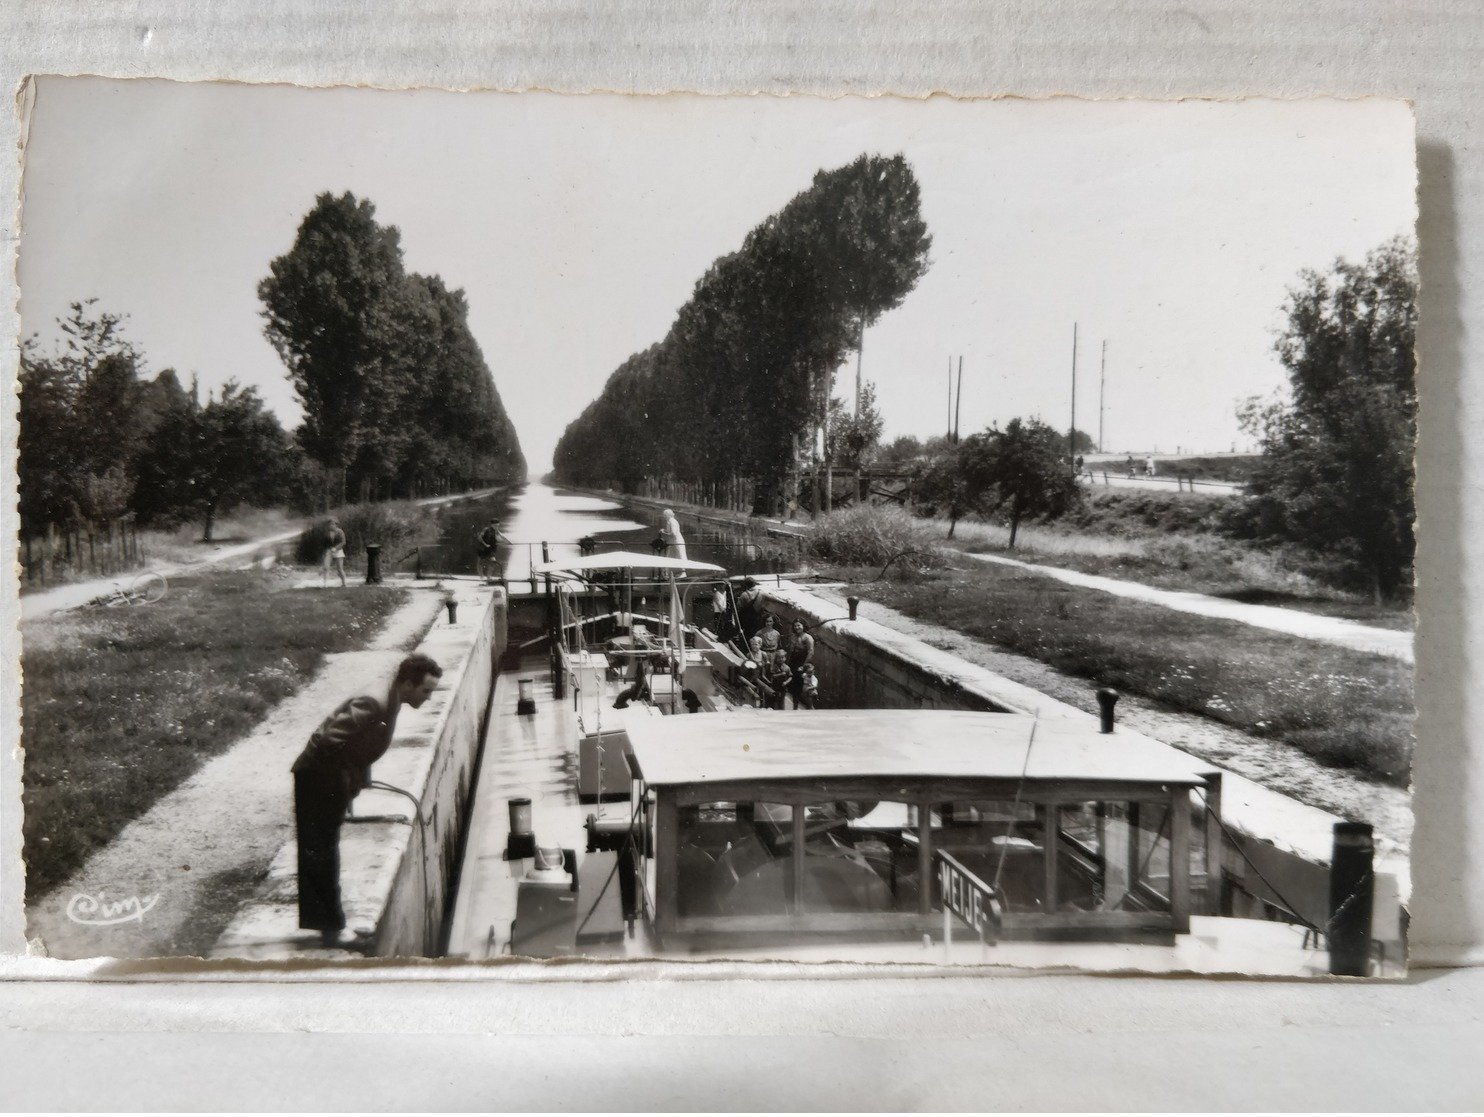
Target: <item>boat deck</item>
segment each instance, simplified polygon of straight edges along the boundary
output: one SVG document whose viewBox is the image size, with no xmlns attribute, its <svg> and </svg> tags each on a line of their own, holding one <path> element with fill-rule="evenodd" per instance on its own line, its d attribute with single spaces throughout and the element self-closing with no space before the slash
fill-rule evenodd
<svg viewBox="0 0 1484 1117">
<path fill-rule="evenodd" d="M 580 859 L 588 841 L 584 823 L 590 814 L 605 818 L 626 816 L 631 808 L 627 801 L 581 803 L 578 788 L 577 741 L 582 734 L 617 732 L 632 718 L 672 716 L 666 710 L 636 702 L 620 712 L 611 705 L 625 683 L 620 679 L 600 677 L 600 690 L 594 690 L 592 672 L 584 672 L 590 694 L 572 690 L 562 700 L 555 697 L 548 658 L 543 654 L 523 657 L 519 670 L 504 670 L 497 679 L 488 731 L 470 813 L 468 836 L 447 951 L 449 956 L 483 959 L 509 952 L 519 882 L 533 867 L 533 859 L 506 860 L 505 853 L 510 830 L 509 800 L 523 797 L 531 800 L 532 828 L 540 847 L 576 850 Z M 535 714 L 518 714 L 519 682 L 530 679 L 535 699 Z M 631 939 L 604 948 L 609 954 L 636 950 Z M 687 716 L 682 705 L 675 716 Z"/>
<path fill-rule="evenodd" d="M 479 960 L 510 954 L 520 881 L 533 869 L 532 859 L 505 860 L 511 798 L 531 799 L 532 828 L 541 847 L 575 849 L 580 862 L 588 840 L 584 823 L 589 814 L 622 818 L 632 810 L 628 802 L 584 803 L 579 800 L 576 743 L 582 732 L 593 733 L 600 715 L 604 732 L 620 727 L 620 718 L 669 716 L 639 704 L 620 714 L 610 706 L 623 682 L 605 678 L 601 694 L 569 694 L 559 701 L 554 693 L 546 656 L 526 656 L 519 669 L 500 674 L 470 817 L 470 826 L 447 955 Z M 872 942 L 793 942 L 745 947 L 732 942 L 713 950 L 699 942 L 675 943 L 681 951 L 663 950 L 640 924 L 637 935 L 583 946 L 583 955 L 614 958 L 733 959 L 1015 967 L 1072 967 L 1085 972 L 1226 973 L 1297 977 L 1327 972 L 1327 954 L 1305 942 L 1302 928 L 1275 922 L 1194 917 L 1190 934 L 1179 935 L 1174 945 L 1079 943 L 1073 952 L 1056 942 L 1005 941 L 984 948 L 967 926 L 956 920 L 950 945 L 938 934 Z M 530 679 L 535 699 L 535 714 L 518 714 L 519 680 Z M 757 717 L 810 717 L 809 711 L 755 711 Z"/>
</svg>

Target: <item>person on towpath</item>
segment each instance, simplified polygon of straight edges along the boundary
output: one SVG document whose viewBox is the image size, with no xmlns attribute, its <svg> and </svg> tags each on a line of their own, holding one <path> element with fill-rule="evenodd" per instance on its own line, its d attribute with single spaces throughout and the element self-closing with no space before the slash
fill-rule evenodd
<svg viewBox="0 0 1484 1117">
<path fill-rule="evenodd" d="M 477 574 L 488 582 L 493 581 L 489 577 L 489 571 L 492 566 L 499 574 L 499 580 L 503 582 L 503 569 L 499 563 L 497 555 L 499 542 L 503 540 L 507 545 L 511 542 L 500 529 L 499 522 L 496 518 L 491 518 L 490 522 L 475 536 L 478 545 Z"/>
<path fill-rule="evenodd" d="M 344 565 L 347 536 L 336 518 L 330 518 L 328 525 L 327 543 L 323 558 L 323 569 L 322 584 L 327 587 L 330 568 L 333 563 L 337 570 L 342 588 L 347 587 Z"/>
<path fill-rule="evenodd" d="M 341 904 L 339 842 L 341 825 L 352 801 L 370 782 L 370 766 L 384 754 L 391 743 L 400 707 L 420 708 L 436 689 L 443 670 L 430 656 L 419 653 L 403 659 L 387 692 L 356 696 L 344 702 L 316 729 L 292 766 L 298 870 L 299 926 L 320 932 L 324 946 L 363 950 L 365 944 L 357 939 L 341 940 L 346 920 Z"/>
</svg>

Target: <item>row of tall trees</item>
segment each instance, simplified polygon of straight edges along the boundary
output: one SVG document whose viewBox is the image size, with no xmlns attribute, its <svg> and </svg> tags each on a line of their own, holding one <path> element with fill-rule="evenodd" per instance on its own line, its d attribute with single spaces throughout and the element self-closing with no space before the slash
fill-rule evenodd
<svg viewBox="0 0 1484 1117">
<path fill-rule="evenodd" d="M 700 280 L 664 339 L 628 359 L 612 374 L 599 397 L 566 430 L 553 456 L 557 480 L 575 484 L 616 484 L 633 492 L 646 476 L 668 475 L 686 481 L 717 482 L 737 475 L 755 480 L 761 501 L 770 501 L 802 446 L 807 447 L 828 420 L 834 371 L 861 342 L 863 330 L 904 299 L 927 269 L 931 239 L 920 213 L 919 186 L 903 156 L 863 155 L 845 167 L 817 172 L 811 186 L 751 231 L 738 251 L 718 259 Z M 848 452 L 860 438 L 880 435 L 852 428 L 829 446 Z"/>
<path fill-rule="evenodd" d="M 252 389 L 229 384 L 203 402 L 194 383 L 186 390 L 171 369 L 150 377 L 142 354 L 125 335 L 122 316 L 95 310 L 91 301 L 72 304 L 69 316 L 57 323 L 61 341 L 47 352 L 34 336 L 23 343 L 20 362 L 19 505 L 23 536 L 34 539 L 52 529 L 100 528 L 131 513 L 146 523 L 202 522 L 208 540 L 215 517 L 241 502 L 271 503 L 291 499 L 303 486 L 302 461 L 288 435 Z"/>
<path fill-rule="evenodd" d="M 337 477 L 340 500 L 411 497 L 493 482 L 525 479 L 526 467 L 520 444 L 468 322 L 468 303 L 462 291 L 449 289 L 439 277 L 405 272 L 398 228 L 377 223 L 373 203 L 347 194 L 322 193 L 301 223 L 291 250 L 273 261 L 258 289 L 267 337 L 283 361 L 305 413 L 297 438 L 307 455 Z"/>
</svg>

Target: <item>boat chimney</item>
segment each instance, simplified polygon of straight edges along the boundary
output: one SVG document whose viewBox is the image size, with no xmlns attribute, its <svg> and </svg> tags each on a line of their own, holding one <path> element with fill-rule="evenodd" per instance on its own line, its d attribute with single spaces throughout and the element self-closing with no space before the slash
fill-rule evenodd
<svg viewBox="0 0 1484 1117">
<path fill-rule="evenodd" d="M 849 610 L 849 620 L 854 621 L 857 619 L 857 612 L 859 604 L 859 598 L 854 596 L 846 597 Z"/>
<path fill-rule="evenodd" d="M 1096 696 L 1100 710 L 1100 731 L 1104 734 L 1111 734 L 1114 730 L 1114 708 L 1120 696 L 1117 691 L 1111 688 L 1105 687 L 1097 689 Z"/>
</svg>

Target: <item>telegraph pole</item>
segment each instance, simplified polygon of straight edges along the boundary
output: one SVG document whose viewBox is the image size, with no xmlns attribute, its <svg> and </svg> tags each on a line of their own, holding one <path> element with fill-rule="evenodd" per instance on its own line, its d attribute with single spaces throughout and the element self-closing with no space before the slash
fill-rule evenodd
<svg viewBox="0 0 1484 1117">
<path fill-rule="evenodd" d="M 953 433 L 952 440 L 955 445 L 959 443 L 959 418 L 961 411 L 962 377 L 962 367 L 963 359 L 961 354 L 958 359 L 958 375 L 957 394 L 953 422 Z"/>
<path fill-rule="evenodd" d="M 948 441 L 952 444 L 953 426 L 953 358 L 951 354 L 948 360 L 947 405 L 947 414 L 945 430 Z"/>
<path fill-rule="evenodd" d="M 1077 351 L 1077 322 L 1074 323 L 1071 380 L 1071 426 L 1069 436 L 1069 465 L 1075 475 L 1076 469 L 1075 462 L 1076 458 L 1075 443 L 1076 427 L 1075 423 L 1076 407 L 1076 373 Z"/>
<path fill-rule="evenodd" d="M 1104 399 L 1106 368 L 1106 359 L 1107 341 L 1105 338 L 1102 343 L 1102 352 L 1100 378 L 1099 417 L 1099 428 L 1098 449 L 1100 453 L 1104 452 Z"/>
</svg>

